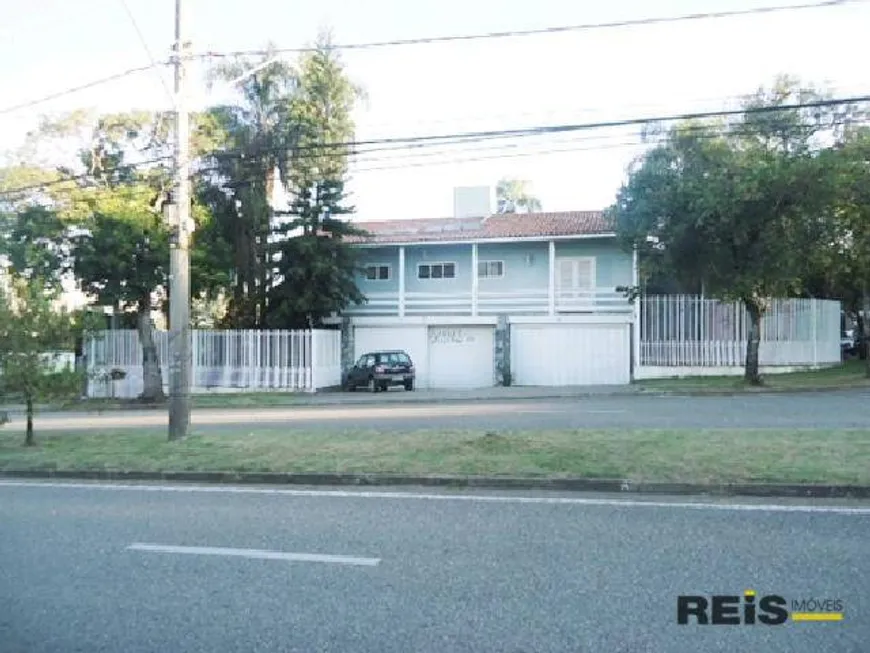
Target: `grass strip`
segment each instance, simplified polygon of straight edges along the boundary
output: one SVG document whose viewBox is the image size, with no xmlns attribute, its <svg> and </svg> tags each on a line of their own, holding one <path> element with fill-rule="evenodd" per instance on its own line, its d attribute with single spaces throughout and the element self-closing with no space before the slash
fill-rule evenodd
<svg viewBox="0 0 870 653">
<path fill-rule="evenodd" d="M 304 430 L 251 428 L 219 433 L 196 433 L 179 442 L 167 442 L 165 430 L 130 430 L 102 433 L 80 432 L 37 434 L 37 447 L 24 447 L 20 433 L 0 433 L 0 470 L 225 471 L 304 473 L 373 473 L 419 475 L 481 475 L 556 478 L 614 478 L 640 482 L 722 483 L 727 482 L 816 483 L 870 485 L 870 431 L 863 429 L 778 429 L 566 430 L 485 432 L 476 430 L 416 430 L 398 434 L 372 431 L 308 432 Z"/>
</svg>

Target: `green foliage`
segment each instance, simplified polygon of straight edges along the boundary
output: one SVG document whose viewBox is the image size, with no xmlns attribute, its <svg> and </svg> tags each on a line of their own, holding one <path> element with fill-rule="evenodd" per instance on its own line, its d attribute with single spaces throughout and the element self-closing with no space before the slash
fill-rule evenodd
<svg viewBox="0 0 870 653">
<path fill-rule="evenodd" d="M 746 114 L 746 118 L 732 125 L 689 123 L 672 128 L 664 142 L 645 155 L 631 171 L 611 210 L 624 245 L 638 248 L 648 269 L 668 270 L 682 281 L 701 281 L 714 297 L 752 301 L 799 292 L 804 279 L 812 272 L 806 252 L 824 232 L 825 225 L 818 218 L 830 196 L 825 184 L 825 169 L 809 140 L 823 128 L 815 117 L 811 123 L 795 110 L 766 114 Z M 784 91 L 777 85 L 776 102 L 784 103 Z M 759 94 L 748 106 L 764 103 L 767 96 Z"/>
<path fill-rule="evenodd" d="M 356 101 L 362 97 L 362 91 L 351 82 L 336 51 L 332 48 L 329 34 L 321 35 L 316 50 L 302 56 L 297 88 L 290 106 L 290 118 L 297 130 L 298 138 L 289 176 L 293 198 L 288 219 L 278 229 L 278 271 L 275 285 L 268 293 L 266 324 L 272 328 L 308 328 L 319 325 L 322 319 L 352 303 L 359 304 L 365 300 L 356 285 L 357 253 L 344 239 L 365 234 L 341 216 L 353 213 L 353 208 L 345 205 L 344 177 L 347 169 L 347 144 L 354 136 L 352 113 Z"/>
<path fill-rule="evenodd" d="M 214 108 L 211 113 L 216 129 L 225 135 L 224 146 L 208 157 L 218 172 L 198 187 L 197 195 L 215 218 L 203 240 L 203 256 L 209 258 L 211 270 L 226 269 L 232 286 L 225 325 L 237 328 L 259 328 L 268 325 L 307 324 L 309 319 L 316 321 L 343 303 L 360 297 L 353 283 L 353 253 L 340 237 L 351 233 L 346 223 L 334 218 L 349 210 L 341 206 L 348 148 L 355 132 L 351 111 L 363 92 L 350 81 L 328 35 L 321 35 L 315 50 L 301 56 L 297 67 L 278 61 L 269 53 L 260 61 L 237 60 L 214 69 L 213 76 L 224 80 L 239 79 L 242 92 L 238 105 Z M 276 226 L 272 200 L 278 187 L 291 197 L 290 225 Z M 309 204 L 311 188 L 317 184 L 321 197 L 314 209 Z M 321 224 L 319 211 L 329 207 L 331 217 Z M 303 234 L 288 240 L 287 235 L 296 228 Z M 284 257 L 275 265 L 277 255 Z"/>
<path fill-rule="evenodd" d="M 239 80 L 240 98 L 236 104 L 211 108 L 206 114 L 216 147 L 204 158 L 205 165 L 215 171 L 196 185 L 196 197 L 214 218 L 196 238 L 192 261 L 215 273 L 207 287 L 209 296 L 231 286 L 228 323 L 235 328 L 256 328 L 262 325 L 266 299 L 266 288 L 271 284 L 272 268 L 269 242 L 271 213 L 269 199 L 274 189 L 274 171 L 279 169 L 286 178 L 290 151 L 296 138 L 293 124 L 289 117 L 291 101 L 297 85 L 297 74 L 292 66 L 279 60 L 270 52 L 257 61 L 238 59 L 223 63 L 210 71 L 211 80 Z M 197 290 L 195 272 L 192 285 Z"/>
<path fill-rule="evenodd" d="M 76 238 L 74 271 L 83 291 L 97 297 L 97 304 L 117 307 L 125 305 L 136 307 L 140 310 L 150 310 L 151 293 L 165 283 L 169 261 L 168 231 L 163 222 L 163 217 L 154 211 L 151 203 L 154 196 L 153 189 L 143 183 L 105 188 L 85 189 L 81 192 L 77 210 L 81 216 L 76 225 L 85 232 Z"/>
<path fill-rule="evenodd" d="M 733 123 L 686 123 L 670 129 L 663 142 L 645 155 L 634 167 L 610 211 L 625 247 L 637 247 L 647 273 L 669 271 L 680 283 L 702 282 L 710 295 L 723 299 L 744 301 L 753 321 L 747 353 L 747 380 L 757 383 L 757 342 L 759 322 L 771 297 L 798 294 L 816 270 L 817 261 L 814 249 L 829 236 L 828 210 L 832 201 L 833 177 L 820 143 L 823 136 L 836 135 L 842 116 L 819 110 L 785 109 L 766 113 L 747 113 Z M 749 108 L 785 106 L 819 97 L 814 91 L 799 87 L 793 80 L 779 79 L 770 91 L 761 90 L 745 104 Z"/>
<path fill-rule="evenodd" d="M 539 199 L 532 194 L 530 188 L 530 182 L 524 180 L 503 178 L 496 185 L 496 197 L 499 213 L 537 212 L 542 210 L 542 205 Z"/>
<path fill-rule="evenodd" d="M 291 101 L 289 118 L 297 136 L 289 176 L 295 190 L 307 188 L 317 180 L 325 180 L 334 183 L 342 179 L 347 170 L 347 156 L 355 131 L 352 113 L 357 102 L 365 97 L 363 90 L 348 77 L 338 52 L 332 46 L 331 36 L 326 32 L 319 36 L 315 49 L 302 55 L 299 65 L 298 84 Z"/>
<path fill-rule="evenodd" d="M 315 189 L 301 191 L 297 196 L 289 219 L 285 224 L 279 245 L 278 282 L 269 293 L 266 323 L 269 328 L 311 328 L 320 325 L 323 318 L 342 310 L 350 303 L 361 304 L 365 299 L 357 287 L 355 277 L 359 269 L 357 251 L 342 239 L 351 236 L 360 236 L 366 234 L 341 217 L 352 212 L 351 208 L 343 206 L 344 192 L 342 182 L 320 182 Z"/>
<path fill-rule="evenodd" d="M 72 266 L 72 239 L 68 228 L 55 212 L 42 206 L 24 205 L 12 212 L 0 215 L 0 254 L 5 255 L 14 274 L 30 279 L 37 279 L 54 289 L 59 289 L 64 275 Z"/>
<path fill-rule="evenodd" d="M 33 406 L 37 402 L 75 397 L 82 388 L 82 376 L 78 371 L 60 366 L 56 355 L 73 350 L 77 331 L 83 323 L 74 316 L 58 309 L 52 304 L 56 296 L 36 281 L 12 277 L 8 288 L 0 290 L 0 394 L 7 400 L 16 400 L 26 403 L 28 414 L 27 444 L 33 442 L 32 421 Z"/>
</svg>

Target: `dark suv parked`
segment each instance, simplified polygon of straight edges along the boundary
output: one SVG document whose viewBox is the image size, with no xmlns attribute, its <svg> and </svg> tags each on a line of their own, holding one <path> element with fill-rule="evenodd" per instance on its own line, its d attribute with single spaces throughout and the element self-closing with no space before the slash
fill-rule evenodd
<svg viewBox="0 0 870 653">
<path fill-rule="evenodd" d="M 373 392 L 386 391 L 390 386 L 401 385 L 408 391 L 414 390 L 415 376 L 415 371 L 413 363 L 410 357 L 406 352 L 399 350 L 379 351 L 363 354 L 356 363 L 346 374 L 342 385 L 345 390 L 352 391 L 361 386 L 366 386 L 369 391 Z"/>
</svg>

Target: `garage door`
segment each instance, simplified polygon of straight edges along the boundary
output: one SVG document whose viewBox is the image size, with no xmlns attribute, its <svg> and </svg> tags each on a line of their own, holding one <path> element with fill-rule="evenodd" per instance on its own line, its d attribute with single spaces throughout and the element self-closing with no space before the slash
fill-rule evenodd
<svg viewBox="0 0 870 653">
<path fill-rule="evenodd" d="M 354 330 L 354 358 L 355 362 L 364 353 L 381 350 L 405 350 L 411 358 L 416 368 L 417 382 L 417 387 L 426 387 L 425 381 L 427 370 L 427 328 L 422 326 L 371 327 L 356 326 Z"/>
<path fill-rule="evenodd" d="M 511 368 L 514 384 L 529 386 L 606 385 L 630 384 L 630 328 L 628 323 L 612 324 L 516 324 L 511 326 Z"/>
<path fill-rule="evenodd" d="M 491 387 L 495 384 L 494 373 L 494 326 L 431 326 L 428 331 L 429 351 L 429 367 L 428 374 L 429 388 L 470 388 Z"/>
</svg>

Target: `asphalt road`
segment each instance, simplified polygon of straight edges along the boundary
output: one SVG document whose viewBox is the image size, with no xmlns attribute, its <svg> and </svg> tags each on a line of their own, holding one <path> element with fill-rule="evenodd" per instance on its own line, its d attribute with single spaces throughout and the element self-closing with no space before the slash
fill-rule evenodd
<svg viewBox="0 0 870 653">
<path fill-rule="evenodd" d="M 575 399 L 491 401 L 453 403 L 290 407 L 284 408 L 194 410 L 191 422 L 197 430 L 237 430 L 241 427 L 279 427 L 283 425 L 303 426 L 310 430 L 344 430 L 350 428 L 389 430 L 408 430 L 425 428 L 530 429 L 595 428 L 707 428 L 711 427 L 762 428 L 812 427 L 819 428 L 870 428 L 870 391 L 858 390 L 837 393 L 778 394 L 731 397 L 673 397 L 617 396 Z M 38 416 L 37 430 L 80 430 L 153 427 L 164 427 L 167 423 L 166 411 L 132 411 L 124 413 L 108 412 L 100 415 L 76 413 L 55 413 Z M 18 415 L 5 429 L 23 429 L 23 419 Z"/>
<path fill-rule="evenodd" d="M 0 650 L 6 653 L 292 652 L 545 652 L 673 653 L 711 651 L 859 653 L 870 643 L 870 505 L 838 502 L 801 510 L 792 502 L 777 507 L 759 503 L 686 503 L 662 497 L 650 502 L 591 496 L 402 493 L 173 486 L 104 486 L 0 482 Z M 749 588 L 794 600 L 827 598 L 843 600 L 845 620 L 837 623 L 786 623 L 782 625 L 682 626 L 675 623 L 678 594 L 739 594 Z"/>
</svg>

